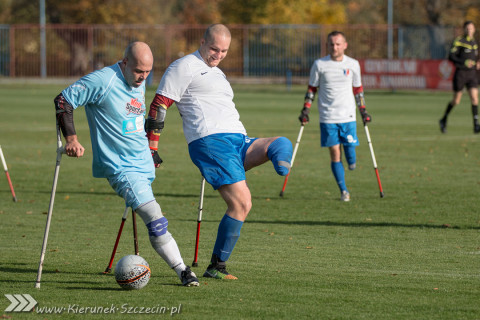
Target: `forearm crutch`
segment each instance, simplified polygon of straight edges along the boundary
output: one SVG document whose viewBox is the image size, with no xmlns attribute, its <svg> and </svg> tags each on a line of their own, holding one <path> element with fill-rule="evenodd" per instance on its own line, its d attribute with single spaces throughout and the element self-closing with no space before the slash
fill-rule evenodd
<svg viewBox="0 0 480 320">
<path fill-rule="evenodd" d="M 124 212 L 117 236 L 111 256 L 109 263 L 107 267 L 103 273 L 105 274 L 111 272 L 111 270 L 116 252 L 118 245 L 122 232 L 125 222 L 126 221 L 129 207 L 126 207 Z"/>
<path fill-rule="evenodd" d="M 15 202 L 17 202 L 17 200 L 11 180 L 8 170 L 8 169 L 3 153 L 1 146 L 0 147 L 0 155 L 1 161 L 3 165 L 4 169 L 7 179 L 12 195 L 14 203 Z"/>
<path fill-rule="evenodd" d="M 285 177 L 284 183 L 281 191 L 279 195 L 282 198 L 286 187 L 289 176 L 293 166 L 294 161 L 300 142 L 303 132 L 305 125 L 304 127 L 304 123 L 302 123 L 300 129 L 296 142 L 292 156 L 291 165 L 290 171 L 289 172 Z"/>
<path fill-rule="evenodd" d="M 194 259 L 192 263 L 193 268 L 198 266 L 198 250 L 199 246 L 200 228 L 202 219 L 203 209 L 204 187 L 205 189 L 205 178 L 202 177 L 200 194 L 198 211 L 197 226 L 196 240 L 195 247 Z"/>
<path fill-rule="evenodd" d="M 40 288 L 40 284 L 42 273 L 45 255 L 48 238 L 53 209 L 56 190 L 62 155 L 65 151 L 62 144 L 59 125 L 58 127 L 58 123 L 56 127 L 57 133 L 57 150 L 56 163 L 51 194 L 48 212 L 42 247 L 40 259 L 35 286 L 35 288 Z"/>
<path fill-rule="evenodd" d="M 380 192 L 380 197 L 383 198 L 384 196 L 384 194 L 380 178 L 376 160 L 374 152 L 373 147 L 370 136 L 368 127 L 366 123 L 364 123 L 364 126 L 368 144 L 369 146 L 372 159 L 375 172 L 377 179 L 378 184 Z"/>
</svg>

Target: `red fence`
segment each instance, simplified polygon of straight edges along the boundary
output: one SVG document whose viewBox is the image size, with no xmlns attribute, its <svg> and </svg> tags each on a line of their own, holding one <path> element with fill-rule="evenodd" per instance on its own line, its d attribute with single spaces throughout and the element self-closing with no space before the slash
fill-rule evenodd
<svg viewBox="0 0 480 320">
<path fill-rule="evenodd" d="M 459 30 L 452 27 L 410 26 L 391 26 L 393 38 L 388 39 L 389 29 L 388 25 L 229 25 L 232 35 L 232 42 L 227 59 L 220 66 L 227 76 L 245 79 L 255 78 L 265 79 L 307 81 L 309 70 L 314 60 L 326 54 L 326 37 L 333 29 L 345 32 L 348 43 L 347 54 L 362 61 L 365 87 L 378 88 L 421 88 L 444 89 L 450 88 L 449 78 L 445 76 L 452 68 L 445 60 L 451 43 Z M 46 71 L 48 77 L 77 77 L 107 65 L 111 65 L 122 58 L 124 49 L 129 42 L 136 40 L 148 42 L 154 54 L 153 82 L 157 82 L 168 65 L 176 59 L 197 49 L 206 26 L 170 25 L 49 25 L 45 26 L 46 44 L 46 66 L 41 64 L 40 26 L 36 25 L 0 25 L 0 77 L 40 77 L 41 69 Z"/>
</svg>

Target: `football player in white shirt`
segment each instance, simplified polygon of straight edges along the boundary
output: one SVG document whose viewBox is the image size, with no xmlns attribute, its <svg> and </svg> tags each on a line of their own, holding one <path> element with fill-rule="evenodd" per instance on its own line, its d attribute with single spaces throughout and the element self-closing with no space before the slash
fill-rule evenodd
<svg viewBox="0 0 480 320">
<path fill-rule="evenodd" d="M 332 31 L 327 38 L 327 44 L 329 55 L 316 60 L 311 67 L 309 84 L 305 99 L 304 106 L 299 117 L 300 122 L 305 125 L 309 120 L 309 111 L 317 90 L 319 90 L 318 105 L 321 135 L 321 146 L 330 148 L 331 169 L 339 187 L 342 201 L 350 201 L 350 195 L 345 182 L 345 172 L 342 161 L 340 144 L 342 144 L 345 156 L 350 170 L 354 170 L 356 165 L 356 158 L 355 147 L 359 145 L 356 130 L 356 106 L 358 107 L 364 123 L 371 121 L 371 117 L 366 113 L 359 61 L 345 55 L 344 51 L 348 48 L 344 33 L 337 31 Z"/>
<path fill-rule="evenodd" d="M 173 62 L 167 69 L 157 89 L 155 98 L 151 104 L 147 121 L 147 135 L 152 153 L 158 149 L 159 136 L 164 126 L 166 110 L 175 102 L 182 117 L 184 134 L 187 142 L 191 159 L 200 170 L 203 176 L 222 197 L 227 205 L 227 210 L 220 223 L 210 265 L 207 268 L 204 277 L 220 279 L 238 279 L 226 271 L 226 262 L 229 258 L 240 235 L 241 228 L 252 206 L 250 191 L 246 183 L 245 171 L 271 160 L 277 173 L 282 176 L 289 173 L 293 147 L 291 143 L 286 137 L 249 138 L 233 102 L 233 91 L 225 75 L 217 66 L 226 57 L 231 41 L 231 34 L 227 27 L 221 24 L 216 24 L 208 27 L 201 41 L 200 48 L 195 52 Z"/>
</svg>

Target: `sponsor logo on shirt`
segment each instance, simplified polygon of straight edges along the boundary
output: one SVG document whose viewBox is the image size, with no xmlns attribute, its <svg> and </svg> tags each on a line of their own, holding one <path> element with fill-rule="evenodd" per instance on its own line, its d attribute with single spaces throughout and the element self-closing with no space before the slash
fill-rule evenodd
<svg viewBox="0 0 480 320">
<path fill-rule="evenodd" d="M 145 108 L 142 102 L 132 98 L 130 102 L 127 102 L 126 108 L 127 114 L 127 115 L 132 113 L 138 115 L 140 115 L 144 113 L 146 109 Z"/>
</svg>

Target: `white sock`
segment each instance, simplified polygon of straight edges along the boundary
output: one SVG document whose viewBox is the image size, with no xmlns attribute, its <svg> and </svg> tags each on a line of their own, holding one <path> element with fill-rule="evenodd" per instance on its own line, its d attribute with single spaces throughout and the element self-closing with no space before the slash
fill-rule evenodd
<svg viewBox="0 0 480 320">
<path fill-rule="evenodd" d="M 181 279 L 181 272 L 186 269 L 186 265 L 185 265 L 176 242 L 172 236 L 167 243 L 160 246 L 156 245 L 152 242 L 153 246 L 159 255 L 163 258 L 170 268 L 174 269 L 180 279 Z M 155 237 L 150 237 L 153 238 Z"/>
</svg>

